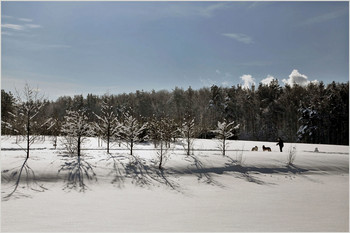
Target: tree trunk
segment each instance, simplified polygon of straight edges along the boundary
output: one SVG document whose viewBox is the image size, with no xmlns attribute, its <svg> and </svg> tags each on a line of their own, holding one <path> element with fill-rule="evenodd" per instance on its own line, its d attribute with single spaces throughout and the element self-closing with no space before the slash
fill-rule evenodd
<svg viewBox="0 0 350 233">
<path fill-rule="evenodd" d="M 160 148 L 161 146 L 160 159 L 159 168 L 161 171 L 162 167 L 163 153 L 163 143 L 161 140 Z"/>
<path fill-rule="evenodd" d="M 30 141 L 30 115 L 28 112 L 27 119 L 27 149 L 26 154 L 27 152 L 27 158 L 26 156 L 27 160 L 29 157 Z"/>
<path fill-rule="evenodd" d="M 226 150 L 225 146 L 226 148 L 225 141 L 225 136 L 223 139 L 223 146 L 222 144 L 223 148 L 223 156 L 225 156 L 225 148 Z"/>
<path fill-rule="evenodd" d="M 133 155 L 133 139 L 131 139 L 130 144 L 130 154 Z"/>
<path fill-rule="evenodd" d="M 77 149 L 78 159 L 80 157 L 81 149 L 81 138 L 79 135 L 78 138 Z"/>
<path fill-rule="evenodd" d="M 190 155 L 190 134 L 188 130 L 187 139 L 187 155 Z"/>
<path fill-rule="evenodd" d="M 57 145 L 57 136 L 53 136 L 55 137 L 54 142 L 54 148 L 56 151 Z"/>
<path fill-rule="evenodd" d="M 107 132 L 107 152 L 109 155 L 109 151 L 110 137 L 110 125 L 108 125 Z"/>
</svg>

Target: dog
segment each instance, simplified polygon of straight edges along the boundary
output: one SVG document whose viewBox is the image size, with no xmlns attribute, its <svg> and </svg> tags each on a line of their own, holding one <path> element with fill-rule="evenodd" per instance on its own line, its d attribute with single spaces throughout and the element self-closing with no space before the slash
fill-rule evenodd
<svg viewBox="0 0 350 233">
<path fill-rule="evenodd" d="M 271 152 L 271 148 L 269 147 L 265 147 L 263 144 L 262 148 L 264 152 L 265 151 Z"/>
<path fill-rule="evenodd" d="M 256 147 L 253 147 L 251 151 L 258 151 L 258 146 L 254 146 Z"/>
</svg>

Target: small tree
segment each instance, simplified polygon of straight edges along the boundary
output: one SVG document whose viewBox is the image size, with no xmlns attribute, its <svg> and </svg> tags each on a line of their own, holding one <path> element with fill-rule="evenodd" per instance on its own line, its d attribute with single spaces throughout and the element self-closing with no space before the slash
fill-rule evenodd
<svg viewBox="0 0 350 233">
<path fill-rule="evenodd" d="M 124 121 L 121 127 L 120 128 L 120 135 L 121 139 L 126 140 L 127 144 L 130 149 L 130 155 L 133 155 L 133 151 L 134 143 L 140 141 L 142 138 L 142 134 L 146 127 L 146 123 L 144 124 L 139 123 L 136 118 L 133 117 L 129 112 L 125 112 L 124 115 Z"/>
<path fill-rule="evenodd" d="M 38 89 L 33 89 L 27 84 L 26 84 L 22 93 L 17 92 L 16 101 L 14 107 L 13 112 L 9 112 L 10 118 L 10 122 L 2 122 L 6 128 L 10 130 L 16 134 L 23 137 L 26 143 L 26 147 L 21 147 L 26 153 L 26 157 L 22 165 L 18 170 L 16 167 L 12 173 L 11 177 L 15 177 L 17 176 L 14 190 L 8 195 L 5 197 L 10 197 L 17 189 L 20 183 L 23 172 L 24 170 L 26 181 L 28 187 L 30 183 L 30 179 L 32 179 L 34 185 L 37 184 L 35 174 L 28 164 L 28 162 L 30 155 L 30 146 L 35 143 L 38 138 L 43 130 L 44 129 L 52 125 L 51 119 L 49 119 L 44 122 L 43 123 L 39 117 L 40 111 L 46 103 L 43 100 L 43 96 L 39 96 Z M 46 189 L 41 185 L 38 185 L 39 189 L 34 189 L 38 191 L 42 191 Z M 20 143 L 19 142 L 16 138 L 16 143 Z"/>
<path fill-rule="evenodd" d="M 222 140 L 222 145 L 221 143 L 220 148 L 222 151 L 222 155 L 225 156 L 227 145 L 227 140 L 235 135 L 234 131 L 239 128 L 239 124 L 235 126 L 234 125 L 234 121 L 227 123 L 225 119 L 223 122 L 218 121 L 217 129 L 212 131 L 217 134 L 217 138 Z"/>
<path fill-rule="evenodd" d="M 66 112 L 66 116 L 64 117 L 65 121 L 62 126 L 61 132 L 65 135 L 64 142 L 67 150 L 72 153 L 76 153 L 79 158 L 81 155 L 81 147 L 84 142 L 88 136 L 93 136 L 93 128 L 89 122 L 84 110 L 79 110 L 75 111 L 67 110 Z"/>
<path fill-rule="evenodd" d="M 40 122 L 41 120 L 39 117 L 40 111 L 45 104 L 43 100 L 44 96 L 39 96 L 38 90 L 32 88 L 27 84 L 26 84 L 22 93 L 17 92 L 17 94 L 14 112 L 9 112 L 11 118 L 11 122 L 3 122 L 6 128 L 11 130 L 13 132 L 24 137 L 26 142 L 26 147 L 22 149 L 24 149 L 26 153 L 26 158 L 29 158 L 30 154 L 30 146 L 35 143 L 43 129 L 50 127 L 50 118 L 44 122 Z"/>
<path fill-rule="evenodd" d="M 166 141 L 168 145 L 169 148 L 170 146 L 171 141 L 175 142 L 177 137 L 179 136 L 179 133 L 178 126 L 175 121 L 174 119 L 169 118 L 165 118 L 166 122 L 167 122 L 166 127 Z"/>
<path fill-rule="evenodd" d="M 295 161 L 297 150 L 295 146 L 291 145 L 290 146 L 287 157 L 287 166 L 293 166 L 294 161 Z"/>
<path fill-rule="evenodd" d="M 155 132 L 159 141 L 159 147 L 157 152 L 159 159 L 159 167 L 160 171 L 163 167 L 162 166 L 164 162 L 168 157 L 168 152 L 170 147 L 170 143 L 172 136 L 171 127 L 171 123 L 169 119 L 167 118 L 162 118 L 157 121 L 156 127 L 156 131 Z"/>
<path fill-rule="evenodd" d="M 190 155 L 190 151 L 193 143 L 193 138 L 195 135 L 195 129 L 194 118 L 189 115 L 187 115 L 184 119 L 184 121 L 181 128 L 179 130 L 181 133 L 186 142 L 186 146 L 185 146 L 187 154 L 188 155 Z"/>
<path fill-rule="evenodd" d="M 102 136 L 102 139 L 106 142 L 107 146 L 107 152 L 109 155 L 110 145 L 111 139 L 112 139 L 118 134 L 120 129 L 120 125 L 118 121 L 117 116 L 115 116 L 112 104 L 111 105 L 111 100 L 109 96 L 106 96 L 102 103 L 101 110 L 101 115 L 93 114 L 97 117 L 98 121 L 98 122 L 94 123 L 94 126 L 96 131 L 98 135 Z"/>
<path fill-rule="evenodd" d="M 64 139 L 63 142 L 67 150 L 72 154 L 76 154 L 78 158 L 67 158 L 65 163 L 61 165 L 61 167 L 57 172 L 66 171 L 67 173 L 67 184 L 66 188 L 71 189 L 75 189 L 80 188 L 80 191 L 85 191 L 86 187 L 87 187 L 84 180 L 84 176 L 89 180 L 96 179 L 97 181 L 96 175 L 91 164 L 87 162 L 81 154 L 81 149 L 83 144 L 86 140 L 88 136 L 92 136 L 94 134 L 93 129 L 84 110 L 76 110 L 78 111 L 67 110 L 66 112 L 65 121 L 62 126 L 61 130 L 64 135 Z"/>
<path fill-rule="evenodd" d="M 52 119 L 52 122 L 48 129 L 48 131 L 52 136 L 52 142 L 55 150 L 57 147 L 57 143 L 58 139 L 57 141 L 59 134 L 60 136 L 61 128 L 61 124 L 62 124 L 57 118 L 53 118 L 55 119 Z"/>
</svg>

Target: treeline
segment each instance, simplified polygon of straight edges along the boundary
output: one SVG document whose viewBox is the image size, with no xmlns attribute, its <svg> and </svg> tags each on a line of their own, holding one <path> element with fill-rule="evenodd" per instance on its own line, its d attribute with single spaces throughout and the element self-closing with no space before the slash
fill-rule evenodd
<svg viewBox="0 0 350 233">
<path fill-rule="evenodd" d="M 122 116 L 126 110 L 140 122 L 148 122 L 159 119 L 169 118 L 178 125 L 182 125 L 185 117 L 189 116 L 193 117 L 196 128 L 195 138 L 214 138 L 213 130 L 217 127 L 218 121 L 233 121 L 240 125 L 236 139 L 247 140 L 275 141 L 279 137 L 289 142 L 300 142 L 334 144 L 349 145 L 349 83 L 333 83 L 326 85 L 322 82 L 317 84 L 311 83 L 306 86 L 292 85 L 280 86 L 277 80 L 273 80 L 269 85 L 259 84 L 259 86 L 246 89 L 239 85 L 230 87 L 221 87 L 215 86 L 194 90 L 190 87 L 186 90 L 177 87 L 171 91 L 164 90 L 147 92 L 142 90 L 127 94 L 109 95 L 116 116 Z M 43 119 L 52 119 L 56 122 L 56 126 L 46 130 L 45 134 L 52 135 L 60 134 L 59 126 L 63 124 L 67 110 L 79 110 L 84 109 L 90 122 L 97 121 L 96 115 L 100 115 L 104 96 L 89 94 L 87 96 L 77 95 L 73 97 L 67 96 L 60 97 L 56 101 L 40 100 L 45 103 L 37 117 Z M 16 104 L 16 97 L 10 92 L 2 90 L 1 100 L 2 134 L 17 134 L 6 127 L 5 122 L 11 122 Z"/>
</svg>

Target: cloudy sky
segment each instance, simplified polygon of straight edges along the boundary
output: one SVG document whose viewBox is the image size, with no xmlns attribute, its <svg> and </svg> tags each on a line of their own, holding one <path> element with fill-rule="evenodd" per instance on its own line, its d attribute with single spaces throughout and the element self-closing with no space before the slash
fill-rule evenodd
<svg viewBox="0 0 350 233">
<path fill-rule="evenodd" d="M 332 82 L 347 82 L 349 77 L 349 2 L 343 2 L 8 2 L 1 2 L 2 51 L 1 89 L 13 91 L 15 86 L 20 90 L 25 82 L 43 91 L 49 98 L 54 99 L 61 95 L 114 93 L 133 92 L 137 90 L 171 90 L 178 86 L 186 89 L 190 86 L 195 89 L 213 85 L 228 86 L 240 84 L 248 87 L 252 84 L 267 83 L 274 78 L 281 84 L 297 82 L 304 84 L 315 81 Z"/>
</svg>

